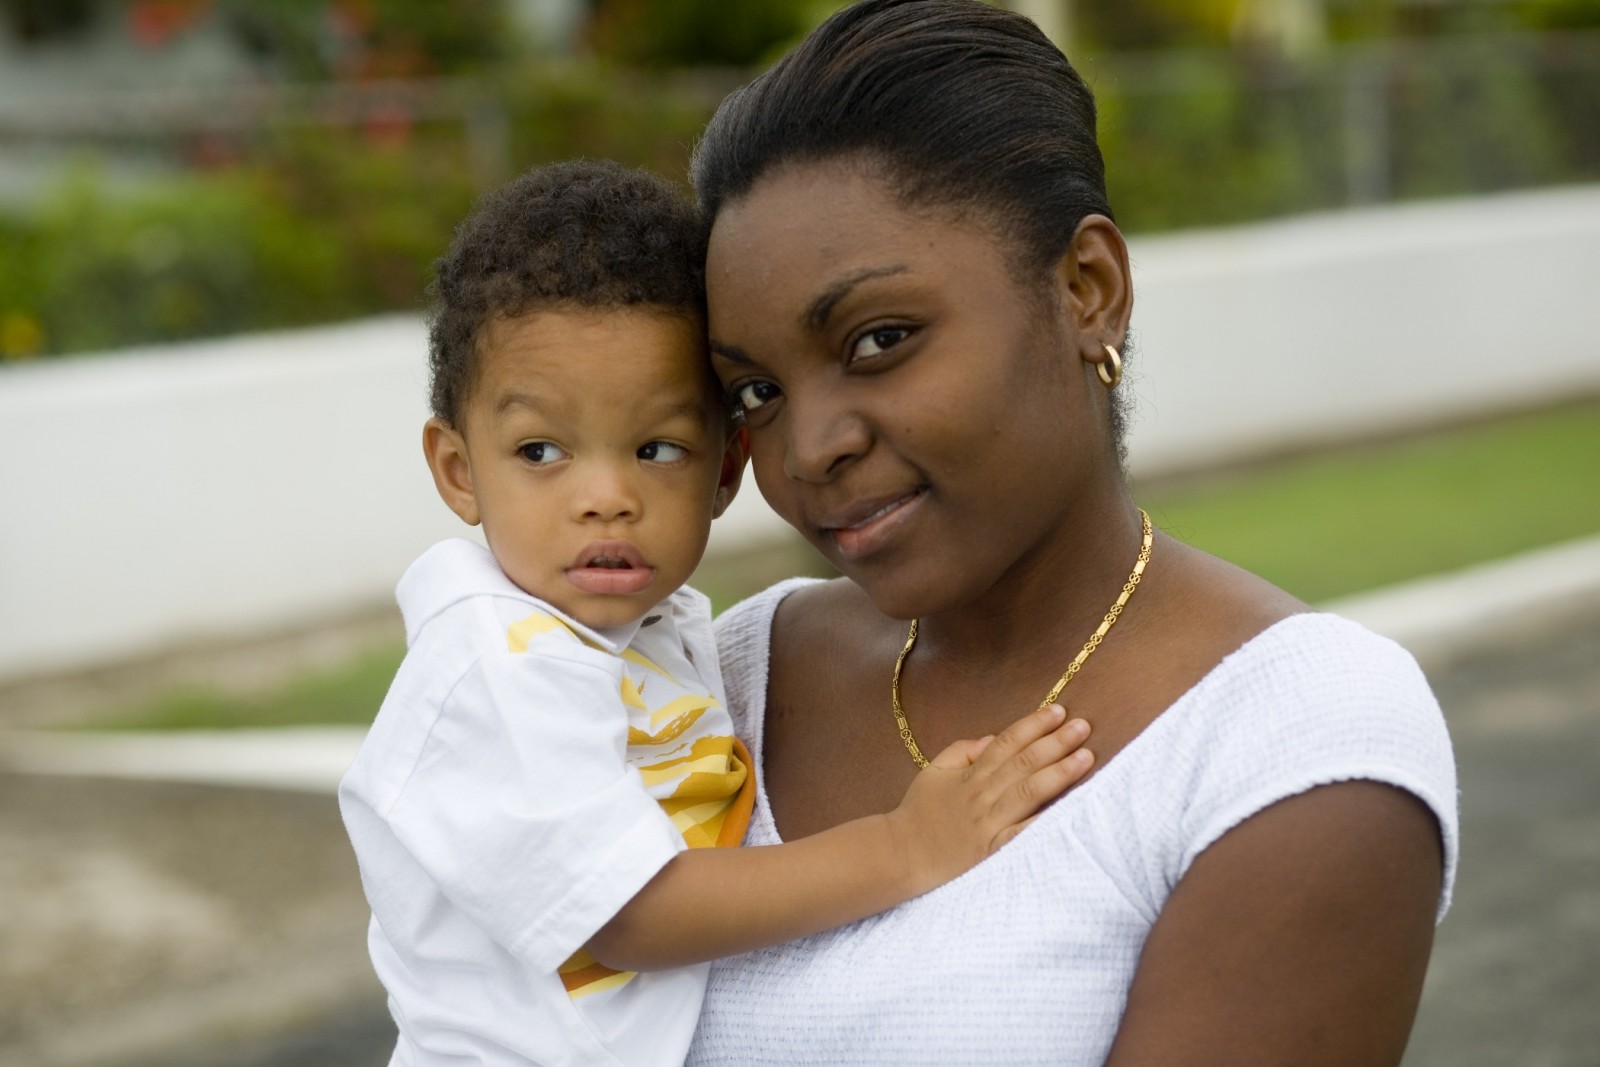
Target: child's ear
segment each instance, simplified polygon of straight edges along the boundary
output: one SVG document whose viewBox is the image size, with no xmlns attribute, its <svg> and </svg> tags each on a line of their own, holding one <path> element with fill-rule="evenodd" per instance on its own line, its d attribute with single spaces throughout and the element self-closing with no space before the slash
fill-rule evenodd
<svg viewBox="0 0 1600 1067">
<path fill-rule="evenodd" d="M 722 459 L 718 485 L 713 498 L 713 518 L 720 517 L 725 511 L 737 492 L 749 453 L 749 431 L 745 426 L 738 426 L 730 436 Z"/>
<path fill-rule="evenodd" d="M 423 440 L 424 453 L 439 495 L 455 514 L 470 525 L 479 525 L 481 518 L 473 487 L 470 463 L 464 439 L 460 432 L 436 416 L 428 420 L 424 427 Z"/>
</svg>

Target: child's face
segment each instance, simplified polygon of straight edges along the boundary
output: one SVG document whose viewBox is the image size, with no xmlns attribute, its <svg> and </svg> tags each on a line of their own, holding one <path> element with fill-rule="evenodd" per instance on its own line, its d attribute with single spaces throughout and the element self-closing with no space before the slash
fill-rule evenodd
<svg viewBox="0 0 1600 1067">
<path fill-rule="evenodd" d="M 689 317 L 643 309 L 547 310 L 493 322 L 484 336 L 478 371 L 457 428 L 432 419 L 425 430 L 425 449 L 442 497 L 465 522 L 480 523 L 497 562 L 516 584 L 591 627 L 608 627 L 632 622 L 687 580 L 703 554 L 712 518 L 723 511 L 736 488 L 745 457 L 745 433 L 728 431 L 705 363 L 701 326 Z"/>
</svg>

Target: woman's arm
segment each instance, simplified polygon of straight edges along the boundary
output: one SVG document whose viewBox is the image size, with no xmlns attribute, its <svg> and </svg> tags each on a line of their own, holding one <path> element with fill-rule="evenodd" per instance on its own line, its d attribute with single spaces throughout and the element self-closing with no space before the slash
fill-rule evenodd
<svg viewBox="0 0 1600 1067">
<path fill-rule="evenodd" d="M 855 820 L 800 840 L 775 846 L 694 849 L 679 853 L 592 938 L 587 948 L 598 961 L 617 969 L 654 970 L 726 956 L 801 937 L 871 915 L 938 886 L 970 868 L 1009 840 L 1042 808 L 1085 775 L 1093 759 L 1081 746 L 1090 729 L 1083 720 L 1068 720 L 1058 704 L 1031 713 L 989 741 L 957 742 L 919 773 L 899 807 L 885 814 Z"/>
<path fill-rule="evenodd" d="M 1108 1067 L 1247 1067 L 1253 1065 L 1372 1067 L 1399 1063 L 1413 1022 L 1431 947 L 1443 865 L 1438 825 L 1428 807 L 1408 792 L 1376 782 L 1352 781 L 1313 789 L 1270 806 L 1230 830 L 1198 856 L 1169 897 L 1144 947 Z"/>
</svg>

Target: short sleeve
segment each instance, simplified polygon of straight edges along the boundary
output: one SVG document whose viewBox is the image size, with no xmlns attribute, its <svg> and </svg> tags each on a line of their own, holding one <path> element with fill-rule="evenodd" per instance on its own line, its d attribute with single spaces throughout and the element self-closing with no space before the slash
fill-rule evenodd
<svg viewBox="0 0 1600 1067">
<path fill-rule="evenodd" d="M 1193 700 L 1176 726 L 1186 736 L 1171 748 L 1175 758 L 1163 771 L 1169 781 L 1166 795 L 1183 797 L 1171 824 L 1166 877 L 1170 889 L 1199 854 L 1236 825 L 1274 803 L 1322 785 L 1363 779 L 1388 784 L 1416 796 L 1436 816 L 1445 865 L 1436 916 L 1442 918 L 1448 906 L 1456 872 L 1459 840 L 1455 765 L 1445 722 L 1431 690 L 1412 657 L 1399 646 L 1351 622 L 1329 615 L 1302 615 L 1284 621 L 1233 656 L 1189 695 Z"/>
<path fill-rule="evenodd" d="M 456 907 L 498 943 L 543 970 L 553 970 L 623 907 L 684 845 L 681 838 L 625 760 L 628 724 L 620 698 L 621 663 L 575 645 L 522 654 L 498 653 L 480 658 L 452 690 L 407 782 L 384 816 L 396 839 Z"/>
</svg>

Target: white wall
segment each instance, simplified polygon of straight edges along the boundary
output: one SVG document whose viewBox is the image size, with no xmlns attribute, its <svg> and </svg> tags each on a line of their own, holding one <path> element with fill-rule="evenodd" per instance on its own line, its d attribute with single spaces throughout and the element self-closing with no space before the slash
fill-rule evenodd
<svg viewBox="0 0 1600 1067">
<path fill-rule="evenodd" d="M 380 601 L 417 549 L 461 526 L 437 501 L 420 457 L 425 349 L 415 320 L 394 318 L 291 334 L 257 336 L 8 369 L 0 383 L 0 677 L 115 659 L 160 648 L 176 640 L 281 627 Z"/>
<path fill-rule="evenodd" d="M 1141 472 L 1187 467 L 1275 448 L 1503 409 L 1571 394 L 1600 392 L 1600 185 L 1475 199 L 1403 205 L 1236 228 L 1142 239 L 1134 242 L 1136 365 L 1130 376 L 1140 404 L 1131 443 L 1131 463 Z"/>
<path fill-rule="evenodd" d="M 314 330 L 224 340 L 0 369 L 0 680 L 136 656 L 196 638 L 252 634 L 332 617 L 386 601 L 399 573 L 429 542 L 467 530 L 437 501 L 420 454 L 420 426 L 425 416 L 425 341 L 420 321 L 400 316 Z M 1132 459 L 1139 474 L 1192 466 L 1301 442 L 1361 433 L 1600 389 L 1600 186 L 1393 208 L 1135 241 L 1137 359 L 1127 383 L 1140 399 Z M 749 485 L 713 534 L 713 548 L 760 538 L 778 526 Z"/>
</svg>

